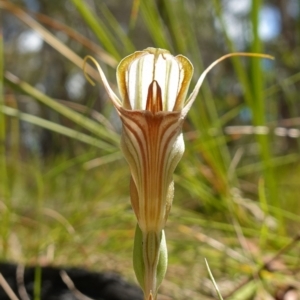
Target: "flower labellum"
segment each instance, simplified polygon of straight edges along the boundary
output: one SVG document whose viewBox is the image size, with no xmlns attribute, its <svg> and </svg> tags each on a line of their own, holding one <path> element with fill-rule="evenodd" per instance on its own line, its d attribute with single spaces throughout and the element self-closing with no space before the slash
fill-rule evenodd
<svg viewBox="0 0 300 300">
<path fill-rule="evenodd" d="M 182 134 L 182 127 L 184 120 L 196 97 L 204 79 L 209 70 L 222 60 L 232 56 L 252 56 L 273 58 L 267 55 L 246 53 L 234 53 L 226 55 L 213 63 L 203 72 L 190 96 L 186 100 L 186 96 L 193 73 L 193 67 L 190 61 L 183 55 L 173 56 L 167 50 L 148 48 L 142 51 L 138 51 L 124 58 L 119 64 L 117 70 L 117 79 L 121 100 L 116 95 L 110 87 L 102 70 L 95 60 L 89 56 L 84 60 L 91 59 L 96 65 L 107 92 L 113 103 L 121 119 L 123 127 L 121 139 L 121 148 L 130 168 L 131 174 L 130 190 L 131 202 L 137 221 L 133 254 L 133 262 L 135 273 L 144 293 L 144 300 L 156 299 L 158 288 L 165 275 L 167 264 L 167 250 L 164 229 L 172 204 L 174 193 L 173 173 L 184 152 L 184 142 Z"/>
</svg>

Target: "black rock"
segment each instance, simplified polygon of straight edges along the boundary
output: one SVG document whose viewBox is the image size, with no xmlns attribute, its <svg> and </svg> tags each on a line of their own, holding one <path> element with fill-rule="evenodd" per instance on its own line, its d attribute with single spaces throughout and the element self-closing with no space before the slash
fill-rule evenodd
<svg viewBox="0 0 300 300">
<path fill-rule="evenodd" d="M 130 284 L 123 280 L 119 275 L 111 273 L 104 273 L 92 272 L 79 268 L 68 268 L 46 267 L 41 267 L 41 300 L 89 300 L 86 297 L 96 300 L 143 300 L 143 293 L 137 286 Z M 17 280 L 17 265 L 13 264 L 0 262 L 0 272 L 19 299 L 26 298 L 18 293 L 23 287 L 23 295 L 25 289 L 29 299 L 33 299 L 34 279 L 35 267 L 30 266 L 25 268 L 22 278 Z M 0 300 L 10 300 L 10 299 L 0 284 Z M 71 287 L 73 282 L 75 289 Z"/>
</svg>

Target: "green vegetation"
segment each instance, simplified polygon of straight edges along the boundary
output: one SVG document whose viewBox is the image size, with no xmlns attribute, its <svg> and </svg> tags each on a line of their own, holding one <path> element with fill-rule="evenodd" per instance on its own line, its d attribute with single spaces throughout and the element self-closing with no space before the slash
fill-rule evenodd
<svg viewBox="0 0 300 300">
<path fill-rule="evenodd" d="M 175 172 L 175 197 L 165 232 L 169 251 L 169 266 L 160 293 L 175 299 L 212 299 L 217 296 L 205 263 L 205 258 L 224 299 L 254 299 L 257 294 L 264 300 L 290 285 L 299 290 L 300 266 L 299 254 L 300 192 L 299 138 L 273 135 L 275 128 L 280 127 L 291 135 L 287 129 L 299 125 L 299 31 L 299 20 L 291 18 L 282 25 L 281 35 L 272 40 L 264 41 L 259 34 L 259 17 L 261 9 L 270 5 L 267 1 L 253 0 L 251 8 L 238 19 L 245 28 L 238 41 L 230 34 L 229 9 L 221 0 L 206 1 L 133 0 L 119 6 L 117 1 L 36 1 L 40 4 L 39 13 L 28 13 L 23 1 L 0 0 L 3 32 L 0 44 L 0 259 L 32 264 L 80 265 L 97 270 L 115 270 L 131 281 L 135 281 L 131 258 L 136 221 L 130 205 L 129 192 L 130 171 L 119 149 L 120 124 L 96 71 L 88 65 L 86 71 L 97 83 L 96 88 L 81 80 L 83 59 L 88 54 L 98 60 L 112 86 L 116 89 L 115 69 L 120 59 L 134 52 L 151 46 L 165 48 L 175 55 L 182 54 L 189 58 L 195 68 L 192 89 L 203 70 L 214 60 L 226 53 L 240 51 L 265 53 L 275 56 L 276 60 L 272 63 L 256 58 L 233 58 L 220 64 L 208 75 L 184 125 L 185 153 Z M 29 30 L 38 33 L 44 42 L 40 51 L 24 51 L 17 41 Z M 254 133 L 269 128 L 269 134 L 250 134 L 230 133 L 227 126 L 236 126 L 241 131 L 247 124 Z M 38 300 L 39 287 L 37 282 L 35 289 Z M 288 12 L 279 10 L 282 18 Z M 294 136 L 300 135 L 295 128 Z"/>
</svg>

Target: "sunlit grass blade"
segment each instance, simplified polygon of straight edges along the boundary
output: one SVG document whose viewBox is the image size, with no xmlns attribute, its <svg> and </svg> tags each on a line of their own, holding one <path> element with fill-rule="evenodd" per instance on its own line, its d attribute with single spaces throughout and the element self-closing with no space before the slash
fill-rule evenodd
<svg viewBox="0 0 300 300">
<path fill-rule="evenodd" d="M 1 273 L 0 271 L 0 285 L 9 298 L 11 300 L 19 300 L 19 299 L 14 292 L 6 280 Z"/>
<path fill-rule="evenodd" d="M 254 124 L 258 126 L 266 124 L 266 102 L 264 98 L 264 79 L 261 62 L 258 60 L 251 60 L 251 86 L 253 93 L 253 120 Z M 270 145 L 270 139 L 268 135 L 257 135 L 256 137 L 258 142 L 260 146 L 260 156 L 264 165 L 265 173 L 264 175 L 266 182 L 267 187 L 269 191 L 269 202 L 279 206 L 279 202 L 277 186 L 274 176 L 273 167 L 269 162 L 272 157 Z M 255 52 L 261 52 L 263 48 L 262 42 L 259 35 L 259 15 L 262 4 L 262 0 L 254 0 L 252 3 L 252 8 L 251 13 L 253 37 L 252 41 L 251 50 Z M 278 230 L 283 230 L 283 222 L 280 214 L 276 216 L 279 222 Z"/>
<path fill-rule="evenodd" d="M 264 86 L 262 67 L 261 61 L 256 59 L 252 59 L 250 64 L 251 72 L 250 76 L 247 75 L 241 64 L 238 60 L 233 59 L 233 64 L 244 92 L 245 101 L 251 110 L 253 124 L 258 126 L 266 124 L 265 116 L 266 112 L 265 101 L 263 92 Z M 256 139 L 259 145 L 259 155 L 261 159 L 261 163 L 264 164 L 264 175 L 269 192 L 269 201 L 279 204 L 277 187 L 275 181 L 272 168 L 270 161 L 272 157 L 270 146 L 270 138 L 266 135 L 257 135 Z M 260 38 L 258 30 L 259 22 L 259 13 L 262 4 L 260 0 L 256 0 L 252 2 L 251 17 L 251 27 L 253 36 L 251 44 L 251 51 L 256 52 L 262 52 L 262 42 Z M 221 1 L 217 0 L 213 1 L 215 10 L 226 40 L 228 48 L 233 52 L 235 48 L 233 41 L 229 37 L 223 17 L 222 6 Z M 279 214 L 277 217 L 280 223 L 279 230 L 282 230 L 282 221 Z"/>
<path fill-rule="evenodd" d="M 182 1 L 177 1 L 171 4 L 167 1 L 159 1 L 159 8 L 158 8 L 160 16 L 162 16 L 165 27 L 168 31 L 170 35 L 170 40 L 174 42 L 174 47 L 178 53 L 186 53 L 188 45 L 186 41 L 186 38 L 188 34 L 187 32 L 183 32 L 185 28 L 190 27 L 186 22 L 183 26 L 183 16 L 185 11 L 181 6 L 181 10 L 178 15 L 177 10 Z"/>
<path fill-rule="evenodd" d="M 44 28 L 41 24 L 36 21 L 29 15 L 24 11 L 17 6 L 7 1 L 0 1 L 0 8 L 6 9 L 18 18 L 28 26 L 40 34 L 44 41 L 46 42 L 60 53 L 69 60 L 81 69 L 83 64 L 83 59 L 79 56 L 62 42 L 54 36 L 51 32 Z M 97 71 L 88 65 L 86 67 L 86 72 L 98 82 L 99 78 Z"/>
<path fill-rule="evenodd" d="M 143 17 L 145 23 L 150 33 L 155 46 L 159 48 L 170 50 L 171 46 L 168 41 L 169 40 L 166 34 L 165 35 L 165 30 L 159 15 L 158 10 L 156 6 L 156 2 L 154 0 L 150 0 L 148 1 L 141 1 L 140 3 L 140 7 Z"/>
<path fill-rule="evenodd" d="M 135 51 L 135 47 L 128 36 L 128 34 L 124 31 L 115 17 L 110 11 L 104 3 L 105 2 L 100 1 L 96 3 L 99 7 L 103 16 L 107 21 L 109 25 L 113 31 L 113 34 L 117 36 L 120 41 L 123 45 L 125 49 L 121 51 L 126 53 L 125 54 L 125 55 L 131 53 Z M 119 46 L 119 51 L 121 50 Z"/>
<path fill-rule="evenodd" d="M 223 298 L 216 283 L 212 273 L 209 266 L 207 261 L 205 257 L 205 262 L 207 270 L 209 274 L 209 276 L 213 284 L 219 299 L 222 300 L 223 300 Z"/>
<path fill-rule="evenodd" d="M 16 89 L 20 90 L 26 94 L 30 96 L 54 110 L 64 116 L 96 135 L 108 141 L 114 145 L 118 145 L 119 139 L 118 134 L 114 132 L 108 130 L 101 125 L 90 119 L 80 114 L 57 102 L 48 96 L 44 94 L 27 83 L 21 80 L 12 74 L 6 71 L 5 76 L 6 82 L 13 86 Z"/>
<path fill-rule="evenodd" d="M 62 161 L 58 161 L 50 170 L 45 173 L 45 178 L 54 178 L 60 175 L 64 172 L 71 168 L 76 166 L 81 165 L 94 158 L 97 154 L 98 149 L 91 147 L 91 149 L 89 149 L 82 154 L 76 156 L 71 158 L 63 159 Z"/>
<path fill-rule="evenodd" d="M 89 170 L 115 161 L 123 158 L 123 156 L 121 152 L 111 153 L 113 154 L 102 155 L 102 156 L 91 160 L 83 164 L 83 168 L 86 170 Z"/>
<path fill-rule="evenodd" d="M 79 112 L 83 114 L 87 117 L 89 117 L 94 120 L 100 123 L 101 124 L 109 131 L 115 132 L 115 130 L 113 124 L 101 113 L 100 112 L 85 105 L 81 105 L 81 104 L 70 101 L 58 99 L 52 99 L 68 107 L 77 112 Z"/>
<path fill-rule="evenodd" d="M 6 143 L 6 118 L 3 112 L 0 111 L 0 203 L 3 201 L 3 206 L 5 207 L 2 214 L 0 226 L 1 239 L 0 250 L 2 247 L 2 251 L 0 251 L 0 257 L 5 258 L 8 253 L 8 243 L 10 227 L 10 205 L 11 207 L 10 196 L 9 179 L 7 170 Z M 3 39 L 2 26 L 0 29 L 0 110 L 4 107 L 4 89 L 3 85 L 4 81 L 4 60 L 3 43 Z"/>
<path fill-rule="evenodd" d="M 19 110 L 5 106 L 3 106 L 0 112 L 9 116 L 16 117 L 22 120 L 41 127 L 61 134 L 82 142 L 99 148 L 109 152 L 117 151 L 117 147 L 114 146 L 98 139 L 85 134 L 78 131 L 61 125 L 41 118 L 35 116 L 30 114 L 20 112 Z"/>
<path fill-rule="evenodd" d="M 82 165 L 83 170 L 89 170 L 95 168 L 114 162 L 118 160 L 123 159 L 122 153 L 120 151 L 108 154 L 102 155 L 100 156 L 102 157 L 97 157 L 97 153 L 94 151 L 88 151 L 88 152 L 70 159 L 64 161 L 55 165 L 52 169 L 48 171 L 45 175 L 46 178 L 54 178 L 55 176 L 59 176 L 60 174 L 73 167 L 80 165 Z"/>
<path fill-rule="evenodd" d="M 299 161 L 300 155 L 297 153 L 292 153 L 284 156 L 278 157 L 273 157 L 268 163 L 274 168 L 295 163 Z M 265 171 L 265 166 L 259 161 L 260 162 L 251 163 L 244 166 L 239 167 L 235 170 L 238 176 L 243 176 Z M 276 206 L 276 204 L 271 204 Z"/>
<path fill-rule="evenodd" d="M 199 218 L 199 214 L 190 211 L 185 209 L 181 209 L 177 208 L 177 209 L 174 213 L 177 219 L 181 224 L 185 224 L 188 226 L 194 226 L 198 225 L 202 227 L 206 228 L 210 230 L 217 230 L 223 233 L 234 234 L 236 233 L 236 230 L 232 224 L 224 222 L 220 222 Z M 248 226 L 242 226 L 241 228 L 245 236 L 258 237 L 260 228 L 257 228 L 257 224 L 253 222 Z M 268 238 L 271 240 L 269 241 L 278 242 L 281 246 L 290 241 L 290 238 L 284 235 L 279 235 L 270 231 Z M 299 219 L 298 222 L 299 224 Z"/>
<path fill-rule="evenodd" d="M 87 3 L 81 0 L 71 0 L 77 9 L 84 19 L 87 24 L 91 29 L 94 33 L 104 48 L 119 61 L 121 58 L 120 54 L 116 47 L 114 43 L 115 38 L 110 32 L 102 20 L 95 15 L 92 11 L 90 7 L 88 7 Z"/>
<path fill-rule="evenodd" d="M 258 190 L 260 205 L 262 210 L 264 214 L 264 218 L 260 234 L 260 245 L 261 249 L 265 248 L 267 244 L 267 239 L 269 231 L 269 229 L 267 225 L 267 218 L 269 214 L 268 205 L 266 197 L 265 187 L 263 178 L 262 177 L 259 181 Z"/>
<path fill-rule="evenodd" d="M 100 46 L 90 39 L 89 39 L 77 31 L 70 27 L 44 14 L 39 13 L 35 13 L 34 15 L 36 19 L 37 20 L 42 23 L 54 29 L 64 33 L 69 37 L 74 40 L 81 44 L 88 49 L 94 53 L 99 59 L 99 60 L 108 65 L 112 67 L 116 67 L 117 63 L 117 60 L 111 55 L 105 51 Z"/>
<path fill-rule="evenodd" d="M 241 288 L 236 291 L 232 294 L 228 295 L 226 295 L 226 299 L 234 300 L 249 299 L 253 299 L 255 296 L 256 291 L 258 287 L 258 283 L 255 281 L 251 281 L 249 282 Z"/>
<path fill-rule="evenodd" d="M 264 91 L 264 93 L 265 97 L 269 97 L 273 96 L 277 93 L 285 89 L 285 88 L 289 88 L 289 87 L 294 85 L 299 82 L 300 82 L 300 72 L 297 73 L 284 79 L 280 82 L 271 86 Z"/>
<path fill-rule="evenodd" d="M 199 231 L 193 229 L 184 225 L 179 225 L 178 230 L 185 234 L 188 234 L 192 236 L 198 241 L 202 243 L 204 243 L 212 248 L 216 249 L 217 251 L 222 252 L 227 256 L 239 262 L 240 263 L 251 263 L 251 262 L 247 257 L 222 243 Z"/>
</svg>

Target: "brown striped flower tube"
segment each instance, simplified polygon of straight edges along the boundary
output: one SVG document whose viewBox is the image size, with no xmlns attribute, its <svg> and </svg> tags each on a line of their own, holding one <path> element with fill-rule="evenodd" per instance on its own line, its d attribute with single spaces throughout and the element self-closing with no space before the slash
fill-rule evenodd
<svg viewBox="0 0 300 300">
<path fill-rule="evenodd" d="M 143 51 L 137 52 L 123 59 L 120 63 L 117 70 L 117 79 L 120 92 L 123 101 L 119 111 L 123 126 L 121 145 L 122 149 L 131 169 L 131 203 L 142 232 L 161 232 L 165 225 L 170 209 L 173 197 L 173 173 L 184 151 L 184 143 L 181 130 L 184 119 L 181 112 L 194 68 L 187 58 L 180 56 L 175 57 L 165 50 L 149 48 Z"/>
<path fill-rule="evenodd" d="M 222 60 L 232 56 L 254 56 L 272 58 L 267 55 L 244 53 L 234 53 L 223 56 L 208 67 L 201 75 L 193 91 L 186 100 L 186 96 L 193 73 L 193 66 L 187 58 L 181 55 L 173 56 L 167 50 L 148 48 L 143 51 L 136 52 L 124 58 L 120 63 L 117 70 L 117 79 L 121 100 L 116 95 L 110 87 L 102 70 L 95 60 L 89 56 L 84 60 L 90 59 L 95 63 L 105 87 L 122 121 L 123 128 L 121 138 L 121 147 L 130 168 L 131 174 L 130 193 L 132 207 L 136 216 L 137 220 L 133 254 L 133 262 L 135 273 L 144 293 L 144 300 L 156 299 L 158 288 L 164 278 L 167 266 L 167 250 L 164 229 L 172 203 L 174 194 L 173 173 L 184 151 L 184 142 L 182 134 L 182 127 L 184 120 L 196 97 L 207 73 L 218 63 Z"/>
</svg>

